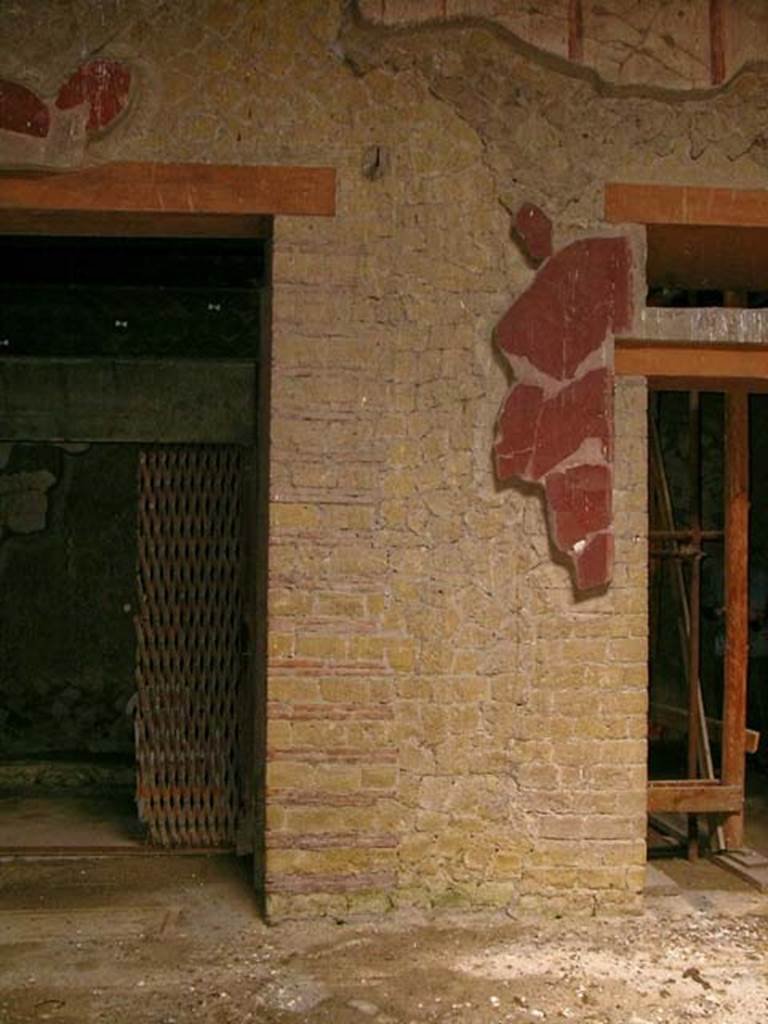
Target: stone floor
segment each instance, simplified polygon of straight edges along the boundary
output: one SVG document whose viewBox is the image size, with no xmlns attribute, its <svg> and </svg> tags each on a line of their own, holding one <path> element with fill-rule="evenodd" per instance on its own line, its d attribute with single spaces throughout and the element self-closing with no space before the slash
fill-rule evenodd
<svg viewBox="0 0 768 1024">
<path fill-rule="evenodd" d="M 269 927 L 261 921 L 245 863 L 226 856 L 162 855 L 143 853 L 130 792 L 118 792 L 111 802 L 102 794 L 53 793 L 27 786 L 23 793 L 0 796 L 0 1024 L 122 1024 L 289 1022 L 408 1024 L 503 1024 L 568 1019 L 589 1024 L 662 1024 L 709 1019 L 722 1024 L 764 1024 L 768 1017 L 768 899 L 709 862 L 664 858 L 649 865 L 645 913 L 637 917 L 578 920 L 518 917 L 513 907 L 499 915 L 396 914 L 373 920 L 306 922 Z M 752 777 L 748 794 L 748 840 L 768 853 L 768 783 Z M 75 847 L 114 846 L 109 857 L 82 857 Z M 42 856 L 45 850 L 70 844 L 69 856 Z M 38 846 L 35 856 L 12 856 L 10 850 Z"/>
<path fill-rule="evenodd" d="M 514 910 L 498 915 L 397 914 L 373 920 L 298 922 L 268 928 L 260 919 L 244 864 L 228 857 L 131 856 L 96 859 L 0 861 L 0 1021 L 4 1024 L 122 1024 L 289 1022 L 407 1024 L 492 1024 L 571 1020 L 588 1024 L 670 1024 L 709 1019 L 720 1024 L 764 1024 L 768 1016 L 768 898 L 742 888 L 686 890 L 668 879 L 649 893 L 644 914 L 629 918 L 566 919 L 517 917 Z"/>
</svg>

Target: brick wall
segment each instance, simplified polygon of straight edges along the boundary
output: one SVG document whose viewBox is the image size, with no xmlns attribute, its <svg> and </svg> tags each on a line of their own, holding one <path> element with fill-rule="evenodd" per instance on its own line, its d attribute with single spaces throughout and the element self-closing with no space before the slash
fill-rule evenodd
<svg viewBox="0 0 768 1024">
<path fill-rule="evenodd" d="M 729 89 L 680 101 L 648 94 L 613 95 L 586 76 L 574 76 L 476 22 L 399 31 L 347 19 L 334 0 L 248 3 L 201 0 L 196 18 L 182 20 L 164 4 L 123 0 L 110 24 L 59 8 L 49 17 L 10 8 L 0 15 L 0 74 L 45 91 L 80 54 L 104 50 L 138 71 L 131 109 L 109 135 L 90 141 L 90 159 L 332 164 L 339 170 L 338 214 L 334 220 L 279 219 L 275 227 L 269 628 L 268 901 L 272 916 L 418 905 L 549 905 L 585 909 L 635 906 L 642 883 L 644 852 L 646 640 L 644 387 L 637 380 L 616 383 L 615 565 L 614 584 L 601 596 L 575 600 L 567 568 L 553 561 L 539 494 L 495 485 L 491 464 L 494 419 L 508 382 L 491 344 L 492 328 L 534 274 L 510 237 L 510 214 L 525 200 L 537 203 L 553 218 L 557 245 L 602 230 L 602 185 L 609 180 L 681 181 L 746 187 L 763 185 L 767 159 L 762 140 L 765 72 L 743 74 Z"/>
</svg>

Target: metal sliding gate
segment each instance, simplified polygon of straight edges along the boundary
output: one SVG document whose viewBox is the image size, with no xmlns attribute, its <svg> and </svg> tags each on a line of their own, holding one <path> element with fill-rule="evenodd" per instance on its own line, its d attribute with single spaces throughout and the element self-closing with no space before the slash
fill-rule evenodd
<svg viewBox="0 0 768 1024">
<path fill-rule="evenodd" d="M 139 463 L 137 666 L 136 760 L 138 809 L 152 842 L 163 846 L 234 847 L 240 799 L 238 772 L 238 717 L 242 668 L 241 546 L 242 450 L 235 446 L 189 446 L 148 448 L 141 453 Z"/>
</svg>

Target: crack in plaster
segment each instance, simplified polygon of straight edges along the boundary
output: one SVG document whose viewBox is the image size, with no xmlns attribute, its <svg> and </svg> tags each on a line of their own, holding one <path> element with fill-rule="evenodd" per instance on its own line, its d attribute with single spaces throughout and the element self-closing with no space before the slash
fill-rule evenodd
<svg viewBox="0 0 768 1024">
<path fill-rule="evenodd" d="M 709 99 L 730 91 L 740 79 L 751 73 L 768 72 L 768 60 L 748 60 L 724 82 L 717 85 L 683 88 L 663 86 L 612 83 L 593 68 L 577 64 L 566 58 L 531 44 L 505 26 L 484 15 L 458 15 L 449 20 L 435 19 L 401 25 L 387 25 L 372 23 L 363 17 L 355 5 L 348 8 L 342 15 L 338 37 L 340 47 L 346 54 L 345 41 L 353 35 L 382 38 L 415 37 L 446 32 L 457 33 L 466 29 L 481 29 L 503 40 L 518 54 L 531 60 L 540 67 L 552 70 L 566 77 L 590 82 L 599 94 L 611 98 L 652 99 L 669 103 L 684 103 Z M 358 74 L 365 74 L 366 70 L 352 60 Z"/>
</svg>

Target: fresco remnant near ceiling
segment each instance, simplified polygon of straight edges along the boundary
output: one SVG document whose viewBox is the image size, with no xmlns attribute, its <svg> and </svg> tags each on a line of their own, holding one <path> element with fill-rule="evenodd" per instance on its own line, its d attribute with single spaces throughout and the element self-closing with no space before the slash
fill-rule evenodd
<svg viewBox="0 0 768 1024">
<path fill-rule="evenodd" d="M 573 564 L 576 589 L 582 593 L 610 583 L 613 557 L 612 497 L 613 423 L 613 332 L 630 327 L 630 246 L 624 237 L 592 237 L 573 242 L 555 254 L 551 254 L 551 229 L 543 212 L 527 203 L 516 216 L 516 235 L 533 256 L 545 260 L 530 286 L 517 298 L 496 328 L 495 341 L 510 365 L 515 378 L 499 413 L 494 451 L 497 476 L 502 481 L 516 480 L 541 486 L 544 490 L 552 543 Z"/>
<path fill-rule="evenodd" d="M 759 0 L 644 0 L 640 3 L 617 0 L 550 0 L 533 4 L 527 0 L 358 0 L 358 11 L 369 23 L 394 27 L 432 23 L 453 25 L 484 22 L 528 48 L 536 48 L 541 58 L 588 71 L 610 86 L 689 91 L 722 85 L 751 64 L 764 62 L 768 38 L 768 5 Z"/>
<path fill-rule="evenodd" d="M 132 99 L 133 79 L 131 70 L 124 62 L 103 58 L 83 62 L 66 80 L 52 99 L 43 99 L 21 83 L 0 79 L 0 165 L 5 167 L 62 168 L 76 166 L 81 163 L 90 139 L 111 129 L 128 108 Z"/>
</svg>

